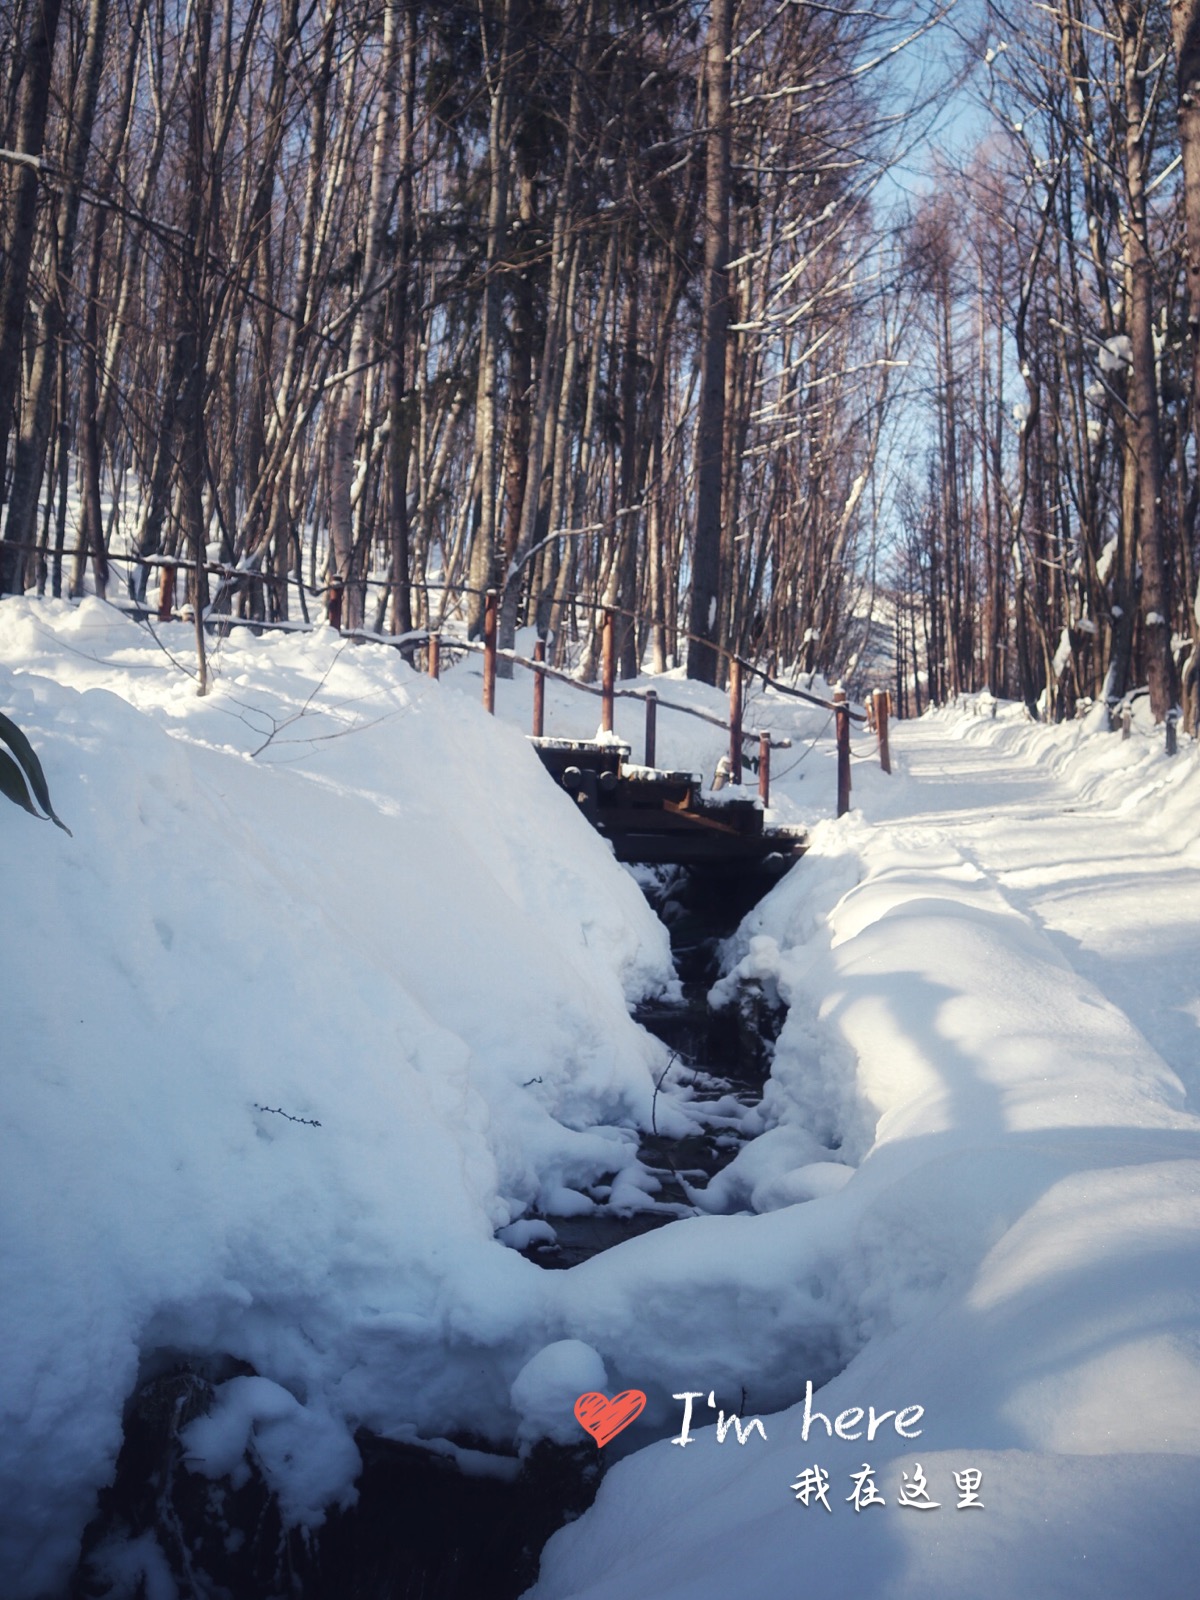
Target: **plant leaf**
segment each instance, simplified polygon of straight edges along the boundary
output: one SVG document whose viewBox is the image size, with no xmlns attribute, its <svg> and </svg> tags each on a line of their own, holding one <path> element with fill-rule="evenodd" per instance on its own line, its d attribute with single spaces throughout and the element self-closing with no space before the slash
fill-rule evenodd
<svg viewBox="0 0 1200 1600">
<path fill-rule="evenodd" d="M 0 737 L 14 753 L 16 761 L 0 749 L 0 791 L 35 816 L 40 815 L 30 801 L 26 782 L 49 819 L 70 836 L 70 830 L 56 814 L 50 800 L 48 785 L 39 758 L 23 731 L 5 715 L 0 712 Z"/>
<path fill-rule="evenodd" d="M 21 769 L 8 753 L 0 749 L 0 791 L 15 803 L 40 820 L 45 820 L 40 815 L 31 798 Z"/>
<path fill-rule="evenodd" d="M 10 747 L 24 770 L 34 794 L 45 811 L 51 811 L 48 787 L 40 762 L 27 737 L 12 720 L 0 712 L 0 736 Z"/>
</svg>

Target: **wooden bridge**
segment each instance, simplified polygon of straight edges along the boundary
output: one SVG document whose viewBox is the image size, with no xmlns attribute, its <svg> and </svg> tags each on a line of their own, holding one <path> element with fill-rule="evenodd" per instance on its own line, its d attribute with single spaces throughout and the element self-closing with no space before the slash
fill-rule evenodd
<svg viewBox="0 0 1200 1600">
<path fill-rule="evenodd" d="M 757 863 L 774 854 L 794 860 L 807 848 L 807 831 L 795 828 L 766 828 L 762 799 L 729 786 L 715 793 L 703 793 L 700 778 L 689 772 L 667 771 L 629 764 L 630 746 L 618 742 L 580 741 L 532 737 L 532 742 L 547 771 L 576 801 L 584 815 L 612 845 L 618 861 L 681 865 Z"/>
</svg>

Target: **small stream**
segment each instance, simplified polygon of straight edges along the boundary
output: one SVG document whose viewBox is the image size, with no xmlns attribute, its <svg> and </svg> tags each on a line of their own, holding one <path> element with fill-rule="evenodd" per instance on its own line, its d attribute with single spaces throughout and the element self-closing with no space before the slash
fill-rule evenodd
<svg viewBox="0 0 1200 1600">
<path fill-rule="evenodd" d="M 115 1483 L 102 1492 L 70 1590 L 70 1600 L 140 1599 L 171 1591 L 140 1582 L 113 1585 L 101 1572 L 104 1547 L 114 1540 L 118 1550 L 152 1534 L 182 1600 L 478 1600 L 514 1600 L 536 1580 L 540 1551 L 552 1533 L 588 1508 L 595 1496 L 605 1464 L 589 1439 L 569 1448 L 543 1441 L 524 1460 L 496 1456 L 493 1444 L 459 1437 L 453 1443 L 493 1455 L 495 1475 L 467 1476 L 450 1459 L 360 1430 L 356 1440 L 364 1463 L 355 1507 L 333 1513 L 311 1538 L 283 1529 L 275 1499 L 252 1461 L 244 1482 L 211 1481 L 185 1469 L 179 1433 L 190 1421 L 209 1410 L 217 1384 L 252 1369 L 222 1357 L 205 1362 L 160 1354 L 128 1403 Z M 779 1021 L 750 990 L 736 1009 L 710 1011 L 706 995 L 716 977 L 719 945 L 790 864 L 769 859 L 762 867 L 638 870 L 642 890 L 667 927 L 683 992 L 680 1003 L 643 1005 L 636 1016 L 691 1073 L 696 1109 L 731 1096 L 746 1106 L 760 1098 Z M 683 1139 L 645 1134 L 638 1153 L 661 1184 L 650 1211 L 546 1219 L 557 1235 L 552 1245 L 531 1246 L 523 1253 L 547 1270 L 566 1269 L 624 1241 L 693 1213 L 683 1183 L 702 1188 L 734 1156 L 739 1144 L 726 1119 L 715 1115 L 712 1126 Z"/>
<path fill-rule="evenodd" d="M 746 990 L 738 1007 L 714 1011 L 706 998 L 718 975 L 719 947 L 791 863 L 770 860 L 763 866 L 637 869 L 636 876 L 651 906 L 667 926 L 683 997 L 677 1002 L 648 1001 L 636 1010 L 635 1018 L 677 1056 L 677 1069 L 689 1069 L 693 1107 L 703 1116 L 703 1105 L 733 1098 L 746 1107 L 760 1100 L 782 1015 L 767 1008 L 755 990 Z M 638 1156 L 661 1185 L 653 1209 L 622 1216 L 602 1211 L 581 1217 L 549 1219 L 557 1236 L 554 1246 L 533 1246 L 523 1253 L 546 1268 L 567 1268 L 628 1239 L 696 1213 L 680 1180 L 701 1189 L 735 1156 L 740 1142 L 719 1116 L 708 1129 L 681 1139 L 645 1132 Z"/>
</svg>

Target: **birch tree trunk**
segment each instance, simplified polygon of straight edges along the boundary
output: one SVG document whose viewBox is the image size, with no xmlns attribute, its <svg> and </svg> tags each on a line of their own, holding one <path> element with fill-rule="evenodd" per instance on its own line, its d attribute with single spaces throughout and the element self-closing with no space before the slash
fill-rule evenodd
<svg viewBox="0 0 1200 1600">
<path fill-rule="evenodd" d="M 562 169 L 555 203 L 550 246 L 550 269 L 543 344 L 538 367 L 536 397 L 528 422 L 528 462 L 523 489 L 519 532 L 505 575 L 499 619 L 500 646 L 511 649 L 514 639 L 526 563 L 536 540 L 546 470 L 552 465 L 553 424 L 562 372 L 563 327 L 574 315 L 568 290 L 574 280 L 575 244 L 568 239 L 568 226 L 574 200 L 583 89 L 587 67 L 586 51 L 593 9 L 589 0 L 575 34 L 577 42 L 573 60 Z M 511 676 L 511 665 L 502 664 Z"/>
</svg>

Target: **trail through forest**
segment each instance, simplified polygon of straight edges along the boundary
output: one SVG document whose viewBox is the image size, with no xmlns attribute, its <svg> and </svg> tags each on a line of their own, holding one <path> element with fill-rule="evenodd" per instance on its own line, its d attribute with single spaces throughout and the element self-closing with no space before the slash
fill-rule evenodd
<svg viewBox="0 0 1200 1600">
<path fill-rule="evenodd" d="M 1046 929 L 1070 964 L 1125 1012 L 1184 1083 L 1194 1110 L 1200 1094 L 1200 861 L 1182 856 L 1177 831 L 1156 825 L 1152 793 L 1134 808 L 1123 786 L 1111 791 L 1093 776 L 1080 781 L 986 741 L 982 726 L 966 738 L 959 723 L 951 734 L 938 720 L 902 723 L 894 737 L 906 773 L 919 791 L 919 809 L 909 819 L 918 834 L 945 833 L 995 884 L 1008 901 Z"/>
<path fill-rule="evenodd" d="M 788 1250 L 813 1226 L 836 1262 L 811 1288 L 842 1303 L 843 1367 L 807 1401 L 763 1417 L 768 1439 L 731 1450 L 704 1410 L 692 1449 L 664 1440 L 612 1468 L 590 1513 L 554 1537 L 544 1553 L 536 1600 L 607 1600 L 611 1595 L 716 1600 L 748 1581 L 758 1597 L 794 1596 L 798 1579 L 825 1599 L 1037 1595 L 1182 1600 L 1192 1593 L 1198 1553 L 1193 1511 L 1200 1482 L 1197 1259 L 1200 1236 L 1200 1123 L 1194 1115 L 1200 879 L 1192 821 L 1199 778 L 1191 748 L 1173 762 L 1145 737 L 1127 743 L 1098 724 L 1045 728 L 987 700 L 895 729 L 896 778 L 856 767 L 856 813 L 816 829 L 811 855 L 743 922 L 720 993 L 752 979 L 788 1004 L 764 1101 L 773 1124 L 717 1181 L 725 1194 L 748 1193 L 758 1226 L 773 1226 L 776 1272 L 797 1270 Z M 836 1130 L 853 1175 L 839 1191 L 814 1200 L 769 1152 L 791 1127 Z M 907 1442 L 863 1431 L 867 1407 L 921 1405 L 920 1434 Z M 706 1374 L 696 1370 L 679 1389 L 703 1391 Z"/>
</svg>

